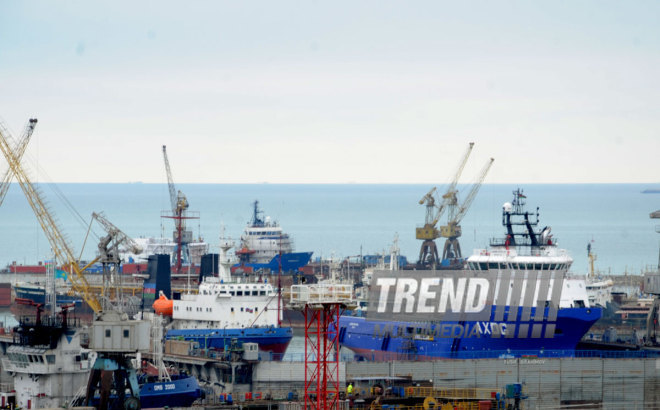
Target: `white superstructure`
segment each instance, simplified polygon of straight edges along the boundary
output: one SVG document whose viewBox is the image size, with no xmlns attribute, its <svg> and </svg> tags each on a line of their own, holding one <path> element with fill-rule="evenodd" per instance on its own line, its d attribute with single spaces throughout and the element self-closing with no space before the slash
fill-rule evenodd
<svg viewBox="0 0 660 410">
<path fill-rule="evenodd" d="M 84 388 L 87 384 L 89 372 L 96 358 L 95 353 L 81 347 L 81 334 L 80 329 L 69 328 L 63 331 L 55 346 L 47 344 L 39 344 L 25 345 L 15 344 L 8 347 L 6 356 L 2 360 L 2 366 L 4 370 L 13 376 L 17 407 L 25 408 L 53 408 L 62 407 L 68 404 L 77 396 L 84 393 Z"/>
<path fill-rule="evenodd" d="M 554 278 L 564 277 L 559 308 L 574 308 L 591 307 L 584 277 L 575 278 L 567 276 L 573 260 L 566 250 L 558 248 L 556 240 L 551 233 L 550 226 L 534 231 L 539 222 L 539 217 L 538 207 L 535 214 L 529 212 L 524 209 L 526 195 L 519 189 L 513 192 L 513 200 L 504 204 L 502 208 L 502 224 L 506 229 L 506 237 L 501 240 L 492 240 L 489 249 L 477 249 L 467 260 L 467 268 L 474 271 L 496 271 L 500 277 L 505 273 L 510 274 L 512 278 L 518 278 L 527 279 L 533 273 L 549 273 L 552 279 L 549 283 L 550 288 L 554 282 Z M 534 292 L 534 301 L 539 293 L 538 285 Z M 522 231 L 516 231 L 513 227 L 522 227 Z M 551 290 L 546 294 L 551 294 Z"/>
<path fill-rule="evenodd" d="M 566 251 L 553 246 L 536 248 L 527 254 L 521 255 L 516 250 L 496 247 L 489 249 L 478 249 L 467 259 L 468 269 L 476 271 L 497 271 L 500 275 L 505 271 L 513 273 L 514 277 L 527 278 L 531 272 L 550 272 L 564 277 L 560 303 L 560 308 L 577 307 L 591 307 L 586 289 L 586 281 L 582 278 L 571 278 L 566 275 L 573 261 Z M 539 289 L 535 289 L 534 300 L 537 300 Z"/>
<path fill-rule="evenodd" d="M 249 222 L 241 236 L 241 249 L 252 251 L 250 255 L 250 262 L 255 263 L 267 263 L 271 261 L 274 256 L 281 253 L 284 254 L 293 252 L 293 241 L 288 234 L 284 233 L 281 227 L 276 221 L 272 221 L 269 217 L 263 218 L 259 217 L 262 212 L 258 209 L 258 201 L 254 201 L 253 219 Z"/>
<path fill-rule="evenodd" d="M 587 278 L 586 283 L 586 287 L 589 300 L 592 306 L 597 306 L 606 307 L 608 302 L 609 304 L 612 300 L 612 290 L 614 285 L 613 281 L 609 279 L 605 280 L 600 280 L 591 278 Z"/>
<path fill-rule="evenodd" d="M 198 294 L 182 294 L 180 300 L 173 300 L 173 326 L 178 329 L 225 329 L 273 326 L 278 326 L 278 312 L 281 318 L 281 311 L 278 307 L 279 297 L 272 285 L 267 283 L 225 283 L 214 277 L 208 277 L 200 284 Z"/>
</svg>

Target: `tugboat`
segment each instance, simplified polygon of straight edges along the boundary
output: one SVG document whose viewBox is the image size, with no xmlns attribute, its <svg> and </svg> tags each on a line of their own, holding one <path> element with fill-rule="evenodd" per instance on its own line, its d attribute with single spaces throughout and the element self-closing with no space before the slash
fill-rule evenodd
<svg viewBox="0 0 660 410">
<path fill-rule="evenodd" d="M 509 293 L 509 298 L 494 300 L 490 317 L 487 322 L 467 321 L 429 321 L 425 318 L 414 322 L 368 320 L 364 318 L 341 316 L 339 322 L 339 343 L 365 360 L 389 360 L 399 358 L 434 359 L 451 358 L 518 357 L 524 355 L 547 356 L 573 356 L 578 342 L 589 329 L 602 315 L 602 309 L 589 305 L 584 278 L 574 279 L 565 276 L 573 261 L 566 250 L 559 249 L 549 227 L 538 229 L 538 208 L 535 214 L 527 212 L 524 208 L 526 195 L 519 189 L 514 192 L 513 201 L 503 204 L 502 223 L 506 230 L 505 238 L 492 240 L 489 249 L 478 249 L 467 259 L 467 271 L 476 277 L 494 275 L 504 283 L 506 277 L 513 287 L 514 278 L 522 279 L 527 284 L 527 278 L 541 276 L 563 279 L 558 306 L 550 311 L 550 290 L 546 289 L 548 297 L 543 314 L 536 315 L 536 306 L 526 311 Z M 442 330 L 447 327 L 466 330 L 460 334 L 444 334 Z M 540 291 L 538 284 L 533 294 L 536 301 Z M 447 271 L 438 270 L 438 275 L 442 278 Z M 499 334 L 490 330 L 499 329 Z"/>
</svg>

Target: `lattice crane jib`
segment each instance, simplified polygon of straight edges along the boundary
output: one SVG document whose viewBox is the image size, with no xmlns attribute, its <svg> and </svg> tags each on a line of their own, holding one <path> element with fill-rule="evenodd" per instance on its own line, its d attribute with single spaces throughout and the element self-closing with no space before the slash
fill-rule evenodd
<svg viewBox="0 0 660 410">
<path fill-rule="evenodd" d="M 459 161 L 458 166 L 450 183 L 440 201 L 436 201 L 433 195 L 435 192 L 436 188 L 431 189 L 419 202 L 421 204 L 426 204 L 426 211 L 425 226 L 416 228 L 416 238 L 424 241 L 421 246 L 418 263 L 421 266 L 435 266 L 439 261 L 436 245 L 434 241 L 442 235 L 436 226 L 443 214 L 448 208 L 450 219 L 455 215 L 458 201 L 456 187 L 465 166 L 474 146 L 474 142 L 470 142 L 465 152 Z"/>
<path fill-rule="evenodd" d="M 486 163 L 481 170 L 462 204 L 458 206 L 453 216 L 446 225 L 440 227 L 440 236 L 447 238 L 443 252 L 443 259 L 462 258 L 460 246 L 457 240 L 462 234 L 460 223 L 474 200 L 484 180 L 494 161 L 494 158 L 490 158 Z"/>
<path fill-rule="evenodd" d="M 35 118 L 31 118 L 28 122 L 25 127 L 21 137 L 15 144 L 13 151 L 17 160 L 20 162 L 36 126 L 38 120 Z M 14 174 L 11 167 L 8 167 L 0 181 L 0 205 L 2 205 Z M 9 136 L 5 130 L 5 137 Z"/>
<path fill-rule="evenodd" d="M 168 185 L 172 211 L 176 214 L 177 206 L 177 195 L 175 187 L 172 176 L 170 165 L 168 159 L 166 148 L 166 145 L 163 145 L 162 148 L 167 177 L 168 181 Z"/>
<path fill-rule="evenodd" d="M 453 178 L 450 183 L 447 190 L 443 196 L 443 202 L 441 206 L 442 210 L 437 216 L 436 221 L 440 219 L 445 208 L 449 208 L 449 220 L 453 219 L 455 215 L 458 202 L 456 186 L 465 167 L 475 142 L 471 142 L 468 147 L 461 160 Z"/>
<path fill-rule="evenodd" d="M 174 219 L 175 229 L 174 234 L 174 238 L 177 245 L 175 266 L 177 274 L 181 272 L 183 253 L 183 248 L 187 246 L 184 240 L 186 229 L 186 225 L 185 220 L 188 219 L 185 215 L 185 211 L 189 208 L 189 204 L 186 197 L 181 190 L 177 191 L 175 187 L 165 145 L 162 146 L 164 160 L 168 182 L 168 186 L 172 212 L 172 216 L 165 216 Z"/>
<path fill-rule="evenodd" d="M 118 248 L 121 246 L 125 247 L 129 252 L 137 254 L 141 253 L 142 249 L 140 245 L 136 243 L 136 242 L 108 220 L 103 213 L 93 213 L 92 216 L 99 224 L 101 224 L 112 239 L 112 243 L 111 247 Z"/>
<path fill-rule="evenodd" d="M 101 312 L 101 306 L 96 297 L 92 292 L 74 255 L 70 246 L 61 232 L 51 213 L 42 199 L 39 191 L 32 183 L 20 163 L 20 159 L 8 143 L 8 135 L 4 129 L 0 129 L 0 148 L 26 197 L 36 216 L 48 240 L 57 261 L 63 265 L 68 265 L 72 274 L 68 276 L 74 290 L 80 294 L 95 312 Z"/>
</svg>

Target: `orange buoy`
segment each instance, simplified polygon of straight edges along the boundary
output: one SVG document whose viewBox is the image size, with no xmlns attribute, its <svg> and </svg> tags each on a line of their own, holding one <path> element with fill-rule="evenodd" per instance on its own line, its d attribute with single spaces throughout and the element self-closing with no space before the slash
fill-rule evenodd
<svg viewBox="0 0 660 410">
<path fill-rule="evenodd" d="M 156 314 L 159 314 L 165 316 L 172 316 L 173 312 L 173 301 L 168 299 L 165 295 L 161 294 L 159 298 L 154 302 L 152 306 Z"/>
</svg>

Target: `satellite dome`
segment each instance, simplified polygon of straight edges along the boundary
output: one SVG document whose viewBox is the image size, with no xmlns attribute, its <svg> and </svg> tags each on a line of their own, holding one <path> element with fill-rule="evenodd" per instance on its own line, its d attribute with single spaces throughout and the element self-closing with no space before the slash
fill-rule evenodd
<svg viewBox="0 0 660 410">
<path fill-rule="evenodd" d="M 509 202 L 505 202 L 503 205 L 503 210 L 506 212 L 511 212 L 513 207 L 511 203 Z"/>
</svg>

